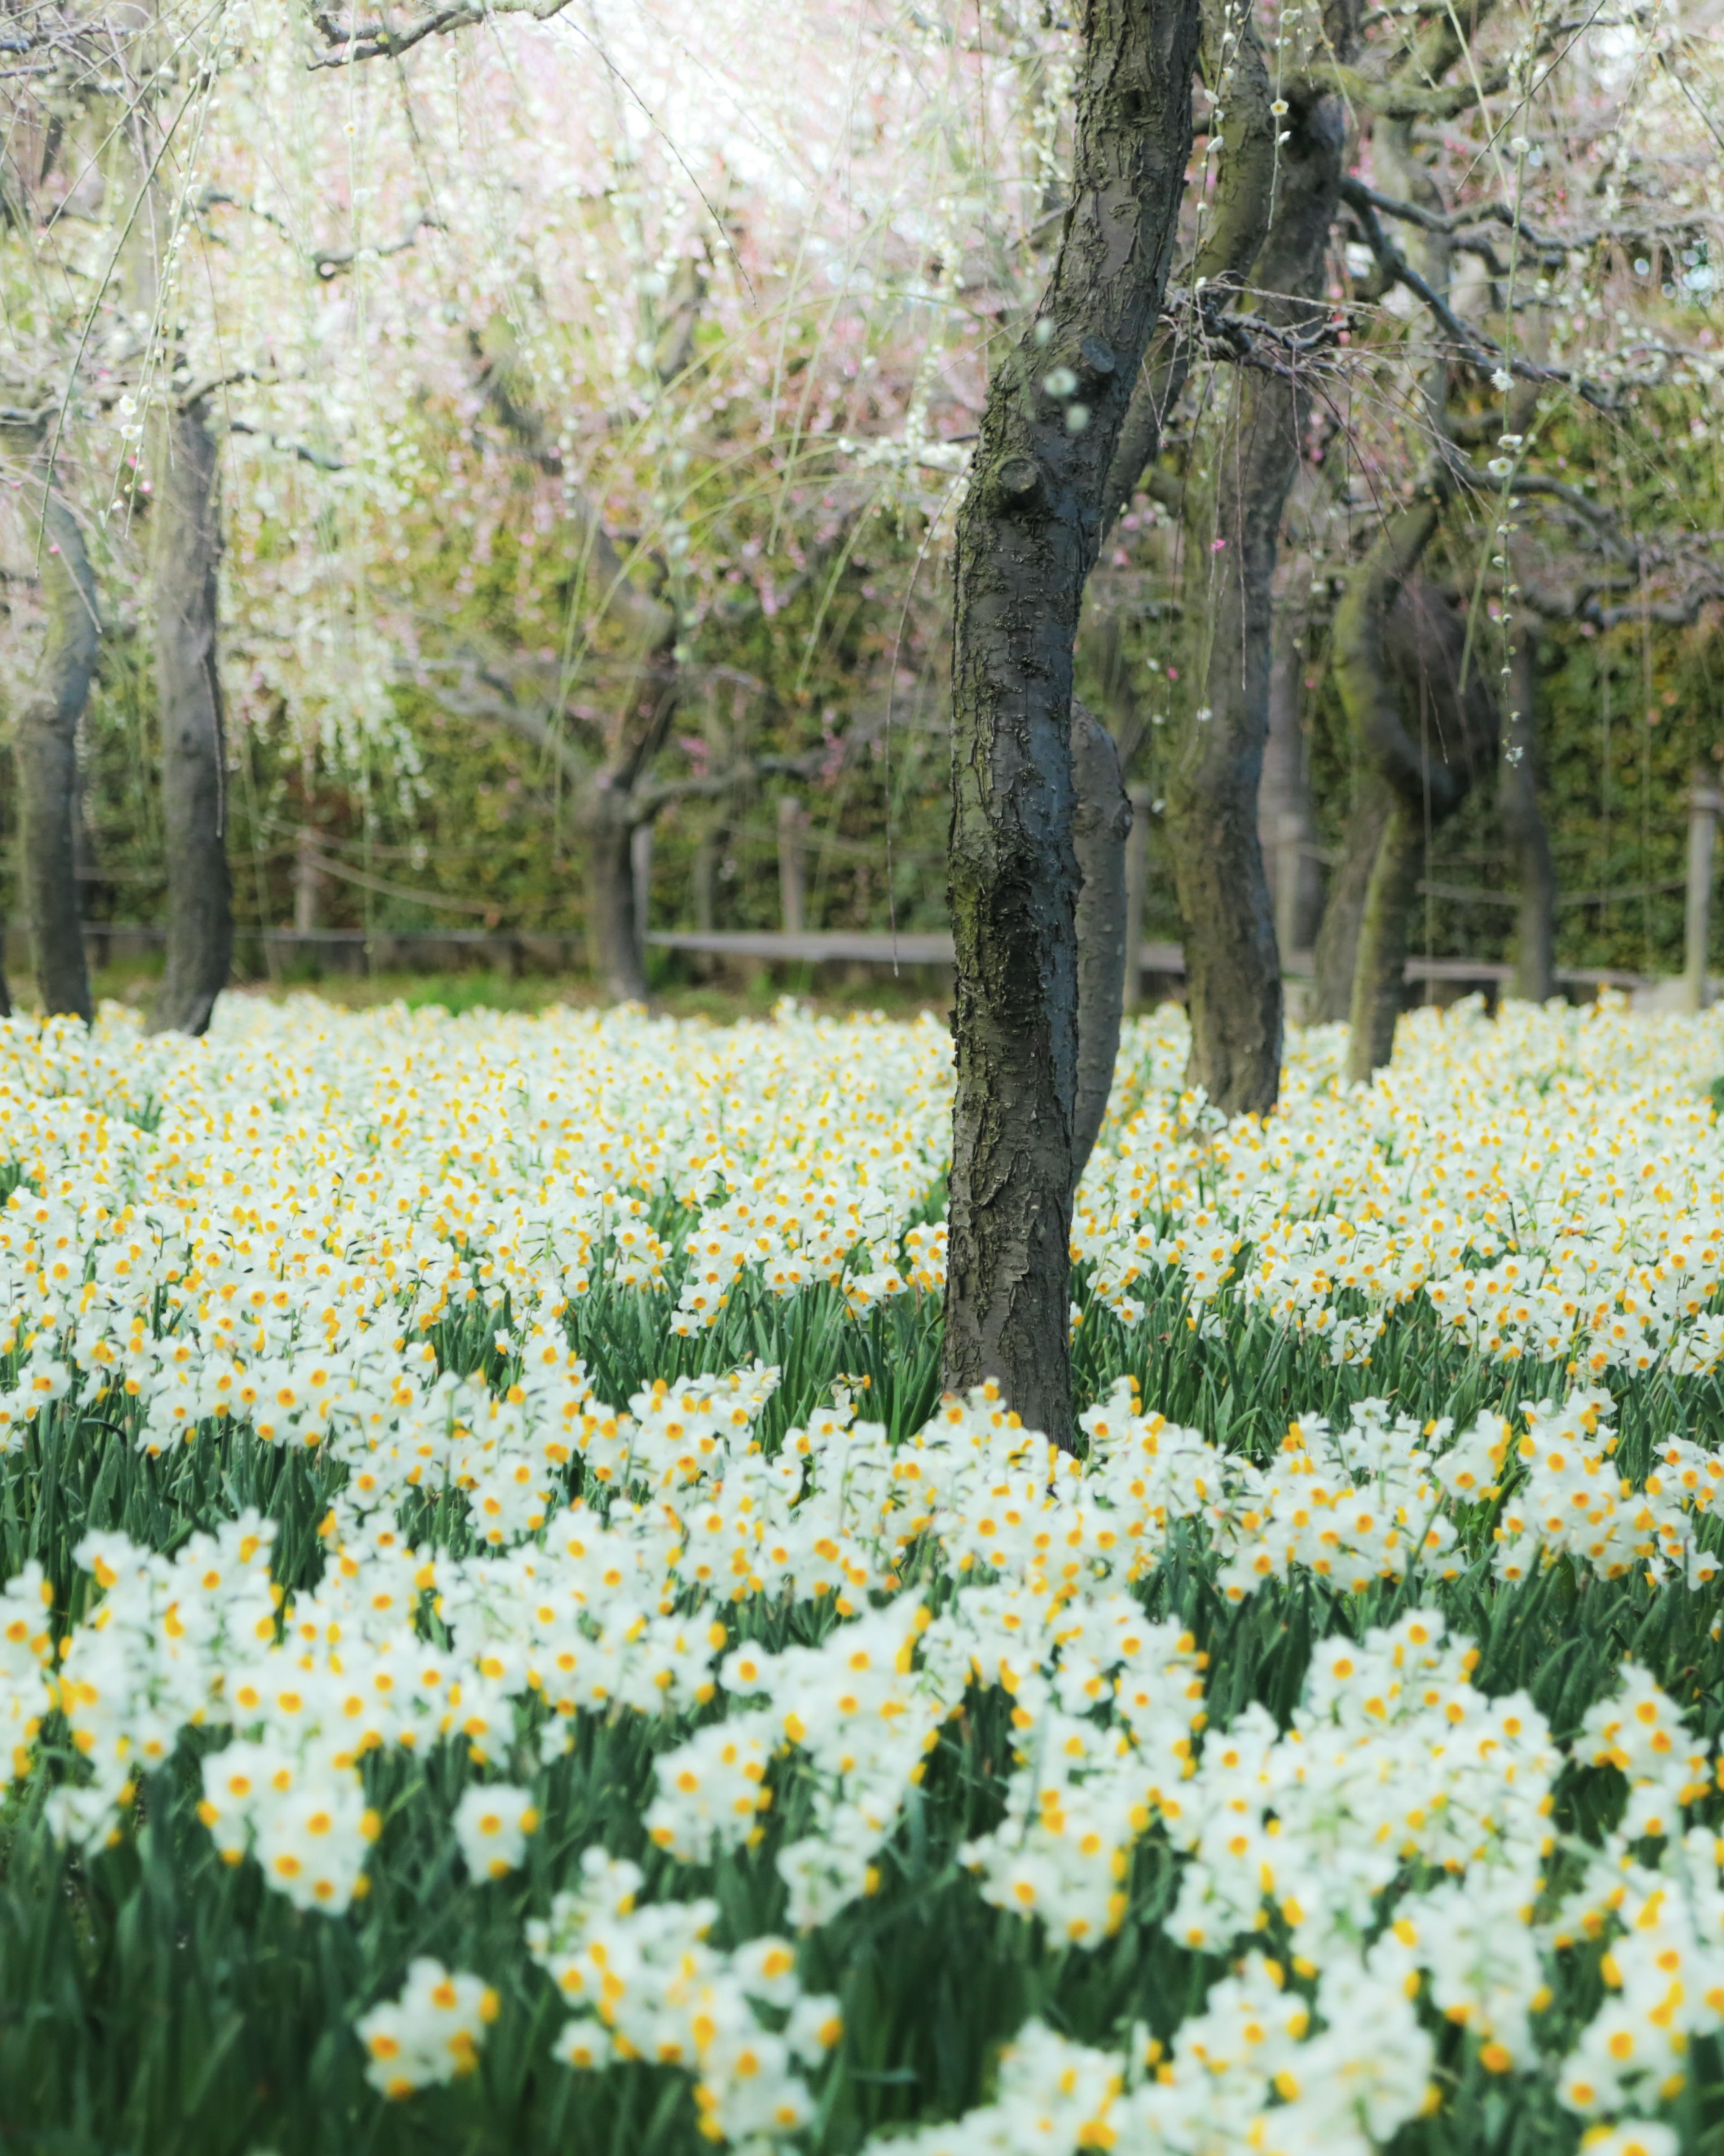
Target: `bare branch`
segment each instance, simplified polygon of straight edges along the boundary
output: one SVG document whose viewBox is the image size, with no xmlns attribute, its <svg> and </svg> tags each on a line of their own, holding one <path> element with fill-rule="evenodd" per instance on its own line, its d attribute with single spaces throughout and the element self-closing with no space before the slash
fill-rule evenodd
<svg viewBox="0 0 1724 2156">
<path fill-rule="evenodd" d="M 270 433 L 242 420 L 235 419 L 228 423 L 229 433 L 257 438 L 278 451 L 292 454 L 300 460 L 318 470 L 332 473 L 348 470 L 349 466 L 341 459 L 318 450 L 304 443 Z"/>
<path fill-rule="evenodd" d="M 1510 204 L 1493 201 L 1440 214 L 1386 194 L 1351 177 L 1343 190 L 1351 204 L 1367 203 L 1382 214 L 1435 234 L 1454 238 L 1459 248 L 1489 257 L 1491 250 L 1483 239 L 1468 235 L 1468 227 L 1481 223 L 1498 223 L 1526 243 L 1542 264 L 1559 268 L 1569 254 L 1584 253 L 1604 241 L 1668 246 L 1685 235 L 1703 228 L 1697 215 L 1675 218 L 1667 226 L 1622 221 L 1568 234 L 1543 233 Z"/>
<path fill-rule="evenodd" d="M 1606 606 L 1600 603 L 1598 594 L 1603 590 L 1624 588 L 1624 578 L 1586 580 L 1578 584 L 1572 593 L 1564 594 L 1522 581 L 1517 596 L 1525 608 L 1547 620 L 1581 622 L 1603 631 L 1632 622 L 1680 627 L 1691 626 L 1706 607 L 1724 599 L 1724 582 L 1707 576 L 1673 598 Z"/>
<path fill-rule="evenodd" d="M 323 250 L 314 253 L 310 259 L 312 268 L 319 277 L 328 281 L 361 259 L 387 258 L 411 249 L 422 229 L 444 230 L 441 221 L 430 210 L 421 210 L 410 220 L 397 239 L 377 245 L 343 250 Z"/>
<path fill-rule="evenodd" d="M 330 49 L 310 62 L 313 69 L 336 67 L 377 58 L 398 57 L 429 37 L 480 23 L 489 17 L 508 13 L 522 13 L 542 22 L 560 13 L 567 0 L 449 0 L 449 3 L 433 10 L 399 29 L 381 22 L 342 23 L 330 10 L 318 11 L 312 19 Z"/>
<path fill-rule="evenodd" d="M 495 912 L 490 901 L 469 900 L 399 885 L 330 856 L 314 847 L 307 850 L 308 857 L 319 872 L 378 895 L 398 899 L 437 909 L 484 916 Z"/>
<path fill-rule="evenodd" d="M 807 780 L 818 775 L 826 765 L 829 752 L 824 748 L 794 757 L 772 755 L 740 757 L 719 770 L 634 788 L 633 793 L 631 820 L 637 824 L 649 822 L 666 807 L 685 798 L 716 798 L 756 784 L 767 777 L 789 777 Z"/>
<path fill-rule="evenodd" d="M 1342 181 L 1342 192 L 1362 236 L 1386 275 L 1403 285 L 1424 304 L 1456 346 L 1458 357 L 1484 372 L 1504 371 L 1515 378 L 1570 388 L 1583 400 L 1602 412 L 1614 413 L 1621 409 L 1621 397 L 1573 370 L 1542 365 L 1508 352 L 1485 332 L 1464 322 L 1441 296 L 1409 263 L 1384 231 L 1371 198 L 1373 192 L 1351 177 Z"/>
</svg>

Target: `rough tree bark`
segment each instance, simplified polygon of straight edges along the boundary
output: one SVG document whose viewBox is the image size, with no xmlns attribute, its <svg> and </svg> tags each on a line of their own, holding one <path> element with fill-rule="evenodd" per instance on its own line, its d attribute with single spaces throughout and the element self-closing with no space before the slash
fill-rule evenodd
<svg viewBox="0 0 1724 2156">
<path fill-rule="evenodd" d="M 1184 540 L 1187 671 L 1192 697 L 1167 732 L 1162 788 L 1167 804 L 1166 831 L 1180 912 L 1192 1030 L 1186 1080 L 1226 1113 L 1267 1112 L 1278 1096 L 1283 1023 L 1282 983 L 1274 910 L 1258 829 L 1259 794 L 1269 722 L 1274 574 L 1281 516 L 1301 460 L 1307 403 L 1296 382 L 1280 373 L 1239 367 L 1198 434 L 1187 473 Z M 1338 100 L 1294 84 L 1268 231 L 1250 277 L 1265 319 L 1304 327 L 1319 315 L 1329 232 L 1339 203 L 1346 119 Z"/>
<path fill-rule="evenodd" d="M 1332 656 L 1338 691 L 1362 755 L 1388 793 L 1388 810 L 1363 898 L 1353 980 L 1347 1075 L 1361 1083 L 1390 1060 L 1401 1000 L 1411 921 L 1425 861 L 1427 834 L 1452 814 L 1496 754 L 1497 721 L 1494 699 L 1468 649 L 1465 617 L 1414 572 L 1440 522 L 1446 489 L 1436 480 L 1389 521 L 1353 574 L 1336 616 Z"/>
<path fill-rule="evenodd" d="M 40 537 L 40 572 L 47 633 L 33 693 L 18 716 L 15 752 L 18 788 L 20 889 L 39 995 L 44 1013 L 93 1017 L 93 1003 L 81 929 L 80 895 L 76 874 L 77 734 L 100 649 L 96 583 L 76 520 L 51 480 L 45 479 L 28 489 Z"/>
<path fill-rule="evenodd" d="M 1511 655 L 1511 708 L 1506 731 L 1506 751 L 1499 769 L 1499 811 L 1519 875 L 1519 899 L 1513 993 L 1522 999 L 1542 1004 L 1555 993 L 1555 922 L 1556 875 L 1552 850 L 1540 800 L 1537 721 L 1537 667 L 1531 633 L 1522 625 Z"/>
<path fill-rule="evenodd" d="M 218 669 L 218 569 L 221 547 L 218 451 L 207 398 L 169 407 L 163 421 L 154 492 L 156 667 L 161 713 L 164 828 L 167 857 L 167 959 L 163 981 L 149 1017 L 148 1031 L 203 1034 L 230 973 L 233 938 L 231 879 L 226 847 L 223 712 Z"/>
<path fill-rule="evenodd" d="M 1073 838 L 1080 878 L 1075 919 L 1078 978 L 1078 1055 L 1070 1185 L 1074 1197 L 1106 1116 L 1118 1054 L 1127 962 L 1126 851 L 1133 812 L 1121 777 L 1120 758 L 1110 733 L 1081 703 L 1074 699 L 1070 740 L 1074 793 Z"/>
<path fill-rule="evenodd" d="M 993 1378 L 1024 1421 L 1069 1445 L 1072 1435 L 1069 1328 L 1071 1173 L 1078 1059 L 1076 902 L 1070 740 L 1073 645 L 1085 585 L 1097 554 L 1109 472 L 1129 398 L 1162 303 L 1191 141 L 1191 90 L 1198 33 L 1197 0 L 1086 0 L 1076 100 L 1073 185 L 1057 262 L 1034 324 L 992 377 L 956 544 L 950 901 L 957 953 L 956 1066 L 944 1375 L 954 1390 Z"/>
<path fill-rule="evenodd" d="M 1275 182 L 1277 117 L 1270 110 L 1274 95 L 1254 17 L 1249 8 L 1230 8 L 1227 0 L 1199 0 L 1200 70 L 1212 93 L 1225 100 L 1227 131 L 1188 271 L 1192 290 L 1234 290 L 1245 280 L 1265 239 Z M 1189 331 L 1167 324 L 1153 335 L 1140 370 L 1116 442 L 1102 502 L 1105 536 L 1160 453 L 1164 419 L 1188 380 L 1197 345 Z"/>
</svg>

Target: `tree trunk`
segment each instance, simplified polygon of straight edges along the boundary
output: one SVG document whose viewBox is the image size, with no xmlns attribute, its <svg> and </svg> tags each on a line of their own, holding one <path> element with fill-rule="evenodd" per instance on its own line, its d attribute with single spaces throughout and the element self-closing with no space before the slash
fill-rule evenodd
<svg viewBox="0 0 1724 2156">
<path fill-rule="evenodd" d="M 596 788 L 587 815 L 588 940 L 591 966 L 608 998 L 613 1002 L 646 1002 L 649 993 L 642 955 L 643 940 L 637 918 L 633 841 L 634 824 L 628 797 L 607 788 Z"/>
<path fill-rule="evenodd" d="M 1391 1060 L 1402 999 L 1411 919 L 1426 860 L 1423 818 L 1419 806 L 1398 793 L 1389 797 L 1388 810 L 1362 901 L 1350 1014 L 1348 1078 L 1360 1083 Z"/>
<path fill-rule="evenodd" d="M 1284 966 L 1293 955 L 1311 951 L 1321 911 L 1321 891 L 1313 847 L 1315 834 L 1311 785 L 1302 724 L 1302 612 L 1285 598 L 1275 603 L 1268 698 L 1267 730 L 1258 805 L 1258 826 L 1273 896 L 1276 937 Z M 1307 566 L 1301 557 L 1296 566 L 1306 576 Z"/>
<path fill-rule="evenodd" d="M 230 870 L 226 850 L 223 713 L 218 670 L 218 568 L 220 550 L 218 454 L 206 402 L 167 411 L 155 494 L 156 668 L 161 707 L 164 822 L 168 872 L 167 957 L 164 979 L 149 1019 L 148 1031 L 203 1034 L 229 974 L 233 940 Z"/>
<path fill-rule="evenodd" d="M 1257 819 L 1269 713 L 1274 573 L 1280 520 L 1300 461 L 1307 400 L 1284 375 L 1235 368 L 1219 412 L 1198 429 L 1185 483 L 1185 613 L 1191 697 L 1166 742 L 1167 840 L 1180 906 L 1192 1036 L 1186 1081 L 1225 1113 L 1268 1112 L 1278 1095 L 1283 1019 L 1280 959 Z M 1303 326 L 1318 309 L 1331 227 L 1338 205 L 1346 123 L 1339 100 L 1295 91 L 1266 239 L 1251 275 L 1266 317 Z"/>
<path fill-rule="evenodd" d="M 653 814 L 635 797 L 667 735 L 680 688 L 677 608 L 635 583 L 596 506 L 570 488 L 564 475 L 564 506 L 577 543 L 572 554 L 576 589 L 571 603 L 588 647 L 582 670 L 598 676 L 598 699 L 609 705 L 602 757 L 595 771 L 584 767 L 557 725 L 528 706 L 505 698 L 495 715 L 553 757 L 582 796 L 580 814 L 586 844 L 588 954 L 593 973 L 613 1001 L 646 1001 L 649 995 L 644 959 L 645 922 L 639 916 L 633 861 L 633 832 Z M 517 444 L 546 471 L 564 474 L 561 455 L 516 370 L 513 330 L 500 316 L 481 333 L 469 331 L 480 391 Z M 691 336 L 706 290 L 698 264 L 688 262 L 671 300 L 676 334 L 659 349 L 658 365 L 666 381 L 686 363 L 682 328 Z M 655 311 L 643 317 L 642 336 L 650 346 L 660 335 Z M 557 696 L 567 698 L 571 684 L 559 679 Z"/>
<path fill-rule="evenodd" d="M 1342 704 L 1363 758 L 1378 772 L 1387 790 L 1388 809 L 1362 907 L 1349 1010 L 1348 1079 L 1362 1084 L 1391 1058 L 1404 973 L 1408 927 L 1423 860 L 1423 768 L 1409 753 L 1396 687 L 1390 673 L 1386 647 L 1388 616 L 1437 529 L 1442 502 L 1429 488 L 1410 506 L 1393 516 L 1350 578 L 1333 623 L 1332 663 Z"/>
<path fill-rule="evenodd" d="M 1314 947 L 1314 1014 L 1318 1023 L 1339 1023 L 1350 1018 L 1360 927 L 1367 888 L 1389 815 L 1392 796 L 1386 784 L 1374 773 L 1362 774 L 1344 831 L 1338 859 L 1332 870 Z"/>
<path fill-rule="evenodd" d="M 1424 849 L 1424 834 L 1455 812 L 1476 777 L 1496 757 L 1497 724 L 1494 700 L 1475 665 L 1461 673 L 1468 654 L 1465 619 L 1427 584 L 1412 582 L 1414 569 L 1438 527 L 1450 481 L 1441 470 L 1388 523 L 1352 574 L 1335 619 L 1332 660 L 1339 695 L 1362 753 L 1393 803 L 1373 869 L 1360 927 L 1352 997 L 1348 1076 L 1364 1083 L 1393 1052 L 1393 1012 L 1398 1009 L 1410 917 Z M 1419 706 L 1417 736 L 1407 721 L 1414 705 Z"/>
<path fill-rule="evenodd" d="M 630 850 L 632 876 L 632 891 L 637 951 L 644 971 L 646 963 L 651 901 L 654 825 L 650 819 L 637 822 L 631 834 Z"/>
<path fill-rule="evenodd" d="M 1143 1007 L 1142 957 L 1150 867 L 1149 836 L 1153 806 L 1152 788 L 1141 781 L 1127 788 L 1131 823 L 1127 841 L 1126 874 L 1126 975 L 1123 1009 L 1130 1014 Z"/>
<path fill-rule="evenodd" d="M 1530 633 L 1523 626 L 1512 651 L 1512 706 L 1507 730 L 1507 751 L 1499 769 L 1499 811 L 1519 875 L 1519 902 L 1513 993 L 1521 999 L 1542 1004 L 1556 993 L 1554 960 L 1556 880 L 1552 846 L 1540 800 L 1537 723 L 1537 669 Z"/>
<path fill-rule="evenodd" d="M 92 1019 L 93 1004 L 81 928 L 80 896 L 76 875 L 77 728 L 85 706 L 100 646 L 96 585 L 77 521 L 50 480 L 32 490 L 40 525 L 42 593 L 46 615 L 46 637 L 33 693 L 18 717 L 15 749 L 19 801 L 19 884 L 38 991 L 44 1013 Z"/>
<path fill-rule="evenodd" d="M 1075 861 L 1070 741 L 1073 644 L 1085 584 L 1096 555 L 1108 473 L 1128 400 L 1162 303 L 1191 141 L 1191 91 L 1198 18 L 1195 0 L 1086 0 L 1076 105 L 1073 184 L 1058 261 L 1034 323 L 991 381 L 956 544 L 950 901 L 957 955 L 956 1068 L 944 1375 L 957 1391 L 992 1378 L 1026 1424 L 1069 1445 L 1072 1435 L 1069 1323 L 1071 1179 L 1078 1055 Z"/>
<path fill-rule="evenodd" d="M 1127 963 L 1127 845 L 1133 812 L 1121 777 L 1120 762 L 1111 737 L 1081 703 L 1073 700 L 1071 752 L 1075 800 L 1073 835 L 1080 879 L 1076 911 L 1078 988 L 1078 1055 L 1070 1185 L 1074 1197 L 1107 1111 L 1118 1053 Z"/>
<path fill-rule="evenodd" d="M 1274 94 L 1253 13 L 1222 0 L 1199 0 L 1200 70 L 1214 100 L 1225 105 L 1226 132 L 1211 192 L 1201 202 L 1198 234 L 1188 274 L 1192 290 L 1204 288 L 1210 295 L 1239 287 L 1250 271 L 1268 232 L 1276 182 L 1278 118 L 1270 110 Z M 1111 528 L 1160 451 L 1164 418 L 1183 393 L 1196 346 L 1190 332 L 1167 325 L 1158 330 L 1149 345 L 1120 430 L 1102 497 L 1103 533 Z"/>
</svg>

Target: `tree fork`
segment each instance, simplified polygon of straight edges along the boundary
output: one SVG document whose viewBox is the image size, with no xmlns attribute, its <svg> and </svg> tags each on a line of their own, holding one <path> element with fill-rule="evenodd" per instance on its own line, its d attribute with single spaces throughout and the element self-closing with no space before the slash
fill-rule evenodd
<svg viewBox="0 0 1724 2156">
<path fill-rule="evenodd" d="M 1077 865 L 1070 747 L 1072 651 L 1084 588 L 1098 550 L 1109 468 L 1164 291 L 1191 140 L 1191 94 L 1199 20 L 1196 0 L 1086 0 L 1077 97 L 1072 192 L 1054 271 L 1034 323 L 992 377 L 956 545 L 950 902 L 957 955 L 956 1065 L 944 1377 L 954 1390 L 993 1378 L 1024 1423 L 1072 1443 L 1069 1325 L 1071 1183 L 1078 1064 Z"/>
</svg>

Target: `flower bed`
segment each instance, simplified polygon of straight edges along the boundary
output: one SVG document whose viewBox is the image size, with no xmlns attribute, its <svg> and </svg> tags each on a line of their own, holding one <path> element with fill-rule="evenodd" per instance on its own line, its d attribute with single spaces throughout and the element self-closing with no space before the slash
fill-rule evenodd
<svg viewBox="0 0 1724 2156">
<path fill-rule="evenodd" d="M 133 1022 L 0 1029 L 0 2128 L 42 2148 L 992 2151 L 1596 2148 L 1668 2156 L 1716 2131 L 1724 1991 L 1719 1488 L 1724 1154 L 1705 1086 L 1724 1060 L 1720 1021 L 1544 1012 L 1422 1014 L 1372 1093 L 1341 1091 L 1332 1034 L 1296 1043 L 1277 1116 L 1222 1129 L 1180 1093 L 1178 1016 L 1128 1025 L 1111 1126 L 1080 1198 L 1073 1323 L 1083 1456 L 1058 1455 L 986 1394 L 942 1401 L 936 1386 L 948 1045 L 939 1028 L 799 1015 L 723 1030 L 619 1015 L 340 1014 L 306 1000 L 230 1012 L 211 1043 L 140 1040 Z"/>
</svg>

